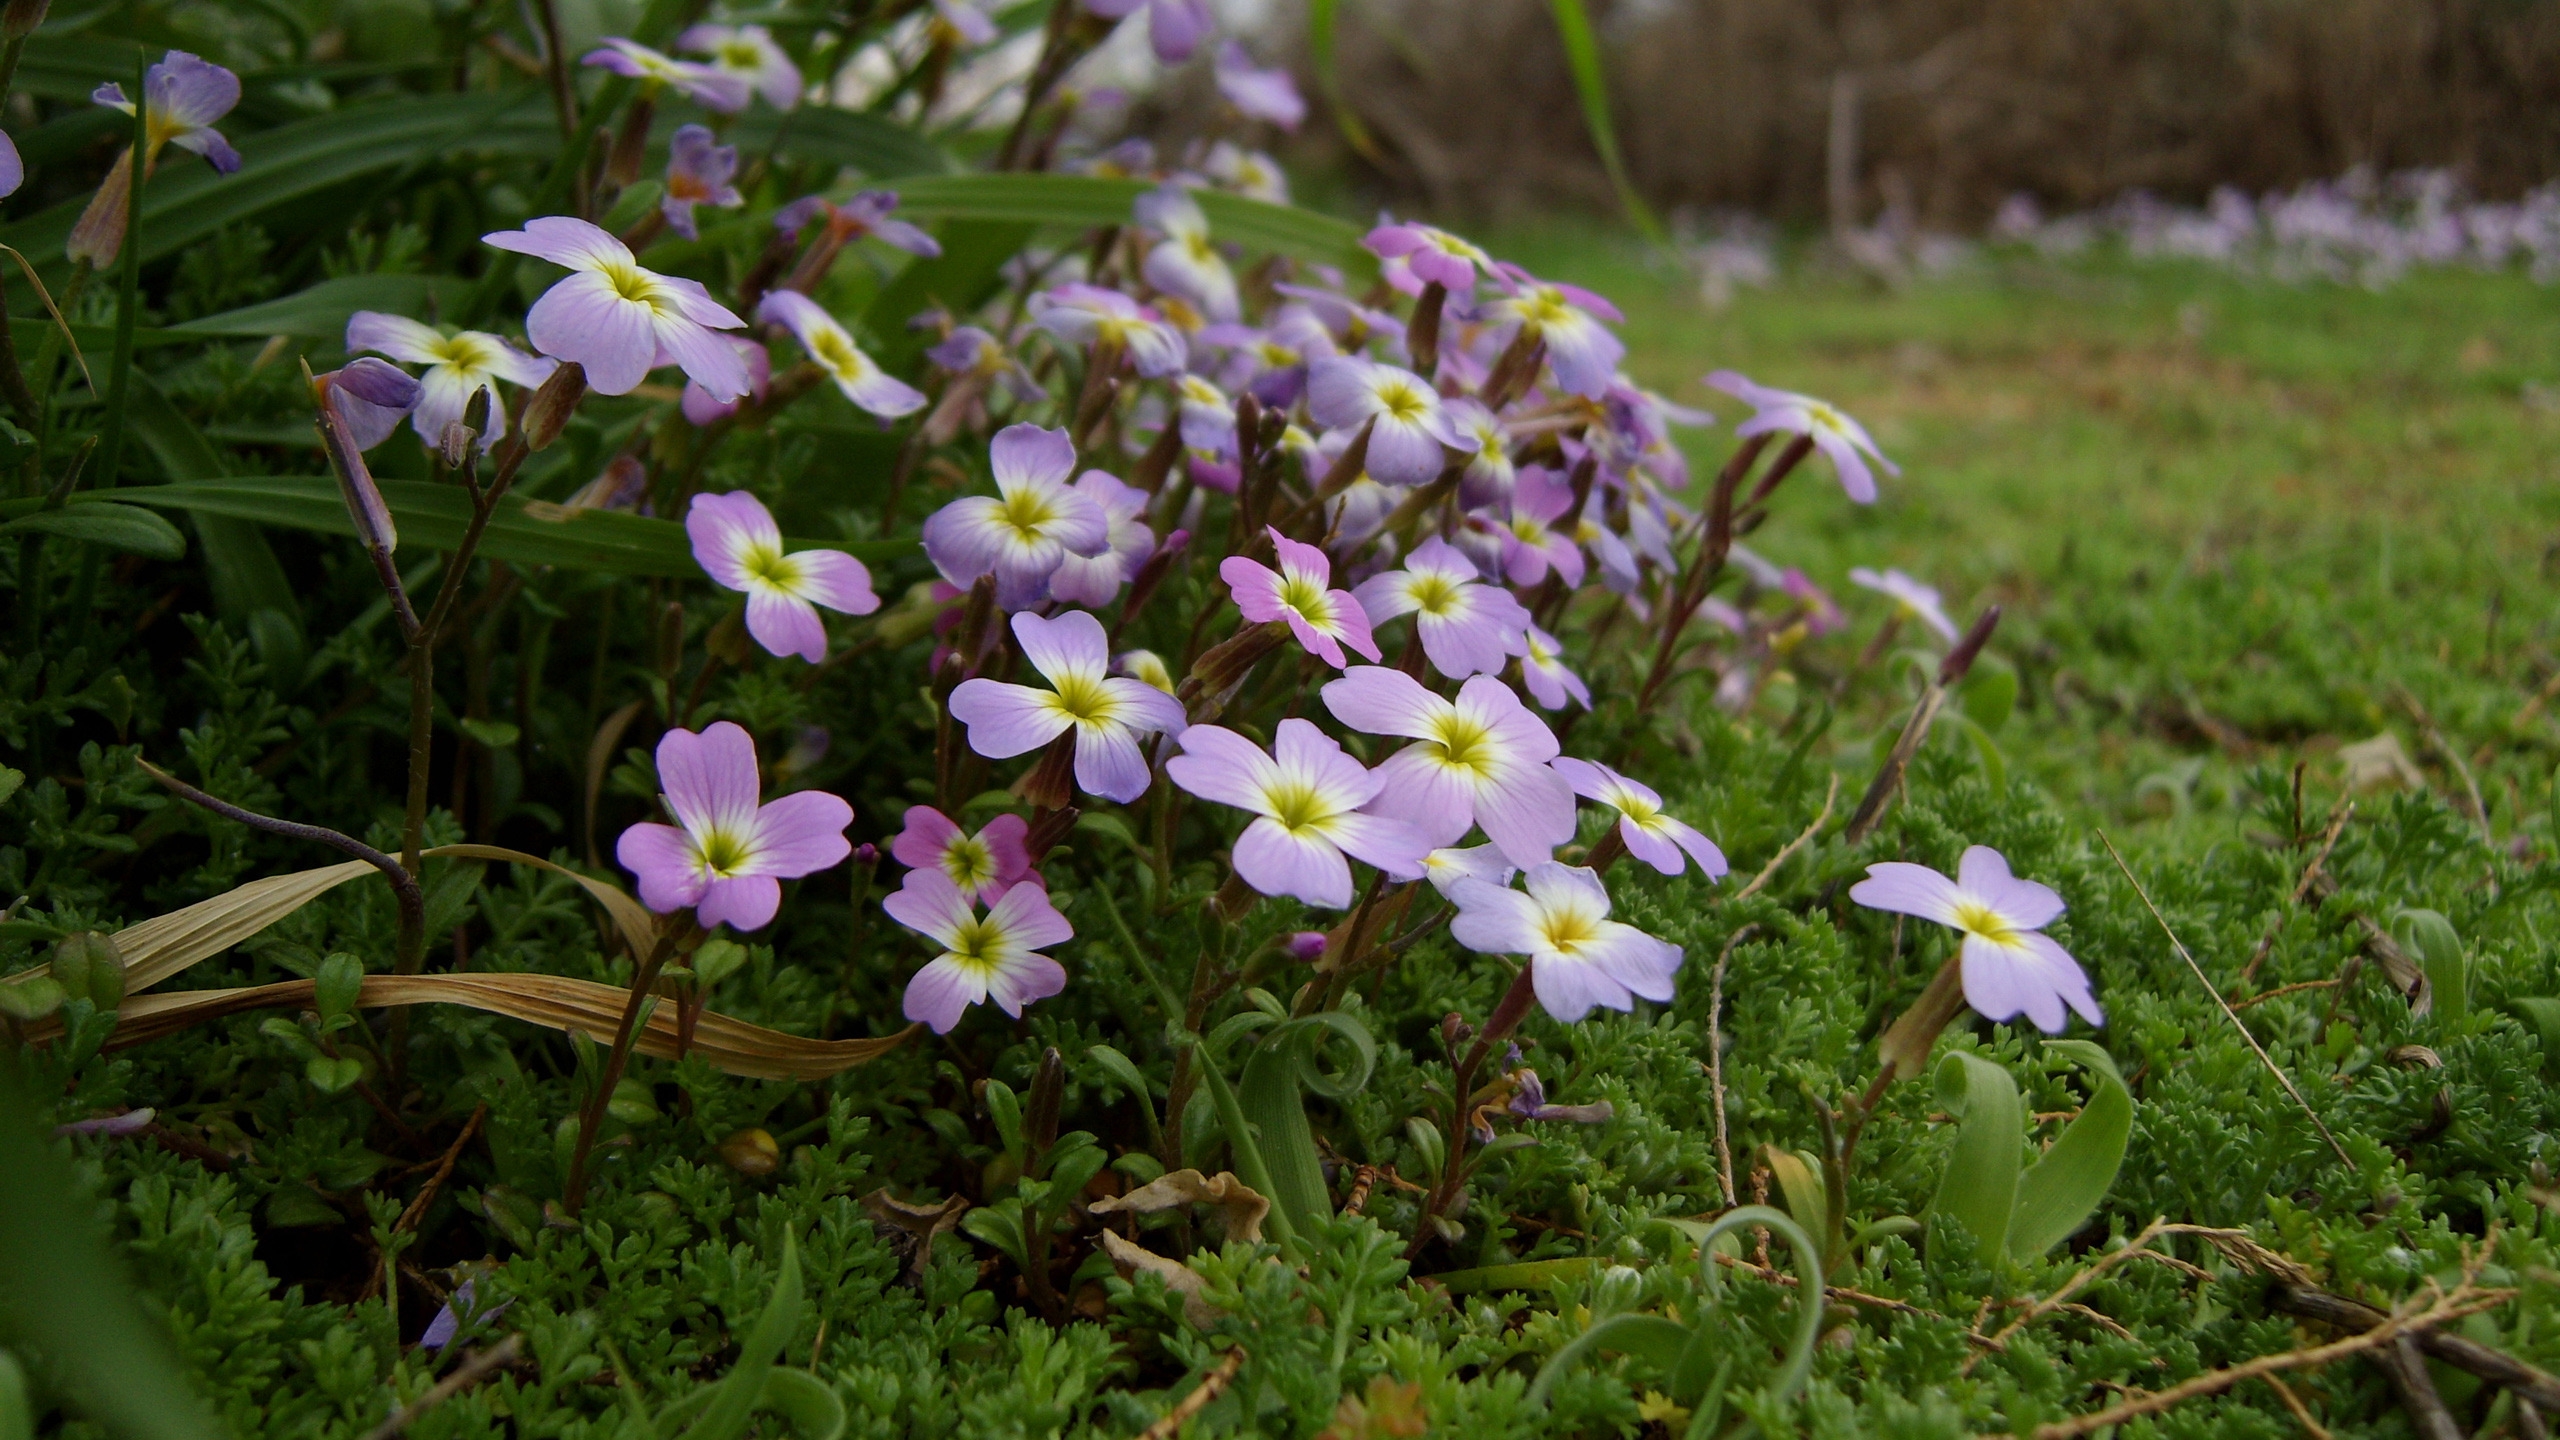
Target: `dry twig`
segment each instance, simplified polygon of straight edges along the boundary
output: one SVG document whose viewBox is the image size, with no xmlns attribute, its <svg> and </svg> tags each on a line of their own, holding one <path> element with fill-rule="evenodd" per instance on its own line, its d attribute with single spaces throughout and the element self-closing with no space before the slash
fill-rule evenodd
<svg viewBox="0 0 2560 1440">
<path fill-rule="evenodd" d="M 1200 1383 L 1164 1416 L 1141 1433 L 1137 1440 L 1172 1440 L 1188 1422 L 1217 1398 L 1233 1380 L 1245 1358 L 1244 1349 L 1237 1348 L 1229 1351 L 1219 1365 L 1204 1376 Z"/>
<path fill-rule="evenodd" d="M 1737 1204 L 1726 1110 L 1722 1063 L 1721 1016 L 1722 987 L 1731 953 L 1740 942 L 1761 927 L 1755 922 L 1741 927 L 1729 936 L 1722 949 L 1711 976 L 1709 1073 L 1711 1081 L 1720 1190 L 1725 1205 L 1729 1209 Z"/>
<path fill-rule="evenodd" d="M 2293 1388 L 2276 1375 L 2270 1374 L 2261 1377 L 2273 1390 L 2312 1440 L 2333 1440 L 2332 1433 L 2319 1423 Z"/>
<path fill-rule="evenodd" d="M 2317 852 L 2303 871 L 2288 903 L 2287 910 L 2298 909 L 2312 890 L 2354 809 L 2353 800 L 2342 800 L 2333 812 Z M 2239 978 L 2243 984 L 2249 983 L 2271 950 L 2283 924 L 2283 916 L 2278 916 L 2262 937 Z"/>
<path fill-rule="evenodd" d="M 1840 777 L 1836 771 L 1831 774 L 1826 798 L 1817 816 L 1790 842 L 1772 857 L 1748 884 L 1731 896 L 1727 903 L 1739 902 L 1757 893 L 1767 885 L 1784 863 L 1805 846 L 1819 831 L 1833 811 L 1840 785 Z"/>
<path fill-rule="evenodd" d="M 444 1153 L 436 1168 L 418 1194 L 395 1223 L 394 1233 L 402 1233 L 415 1228 L 452 1172 L 462 1151 L 478 1131 L 487 1114 L 488 1107 L 484 1104 L 475 1108 L 462 1130 Z"/>
<path fill-rule="evenodd" d="M 475 1353 L 416 1401 L 397 1412 L 366 1435 L 365 1440 L 391 1440 L 428 1412 L 497 1370 L 514 1363 L 522 1352 L 522 1336 L 510 1335 L 496 1345 Z"/>
<path fill-rule="evenodd" d="M 2073 1296 L 2120 1263 L 2140 1256 L 2166 1263 L 2207 1281 L 2214 1278 L 2208 1273 L 2169 1254 L 2147 1249 L 2154 1240 L 2166 1235 L 2208 1233 L 2205 1227 L 2172 1224 L 2159 1217 L 2121 1248 L 2108 1253 L 2076 1273 L 2049 1296 L 2032 1303 L 2021 1316 L 1990 1337 L 1979 1334 L 1979 1320 L 1968 1338 L 1978 1346 L 1959 1370 L 1967 1375 L 1985 1353 L 2003 1350 L 2010 1335 L 2058 1309 L 2072 1309 L 2096 1319 L 2109 1328 L 2122 1330 L 2114 1321 L 2072 1301 Z"/>
</svg>

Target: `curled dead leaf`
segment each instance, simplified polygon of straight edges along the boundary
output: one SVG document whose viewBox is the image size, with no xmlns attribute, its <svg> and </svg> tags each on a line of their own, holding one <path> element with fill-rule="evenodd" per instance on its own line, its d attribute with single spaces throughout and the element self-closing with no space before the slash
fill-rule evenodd
<svg viewBox="0 0 2560 1440">
<path fill-rule="evenodd" d="M 1124 1277 L 1133 1279 L 1139 1273 L 1153 1274 L 1162 1279 L 1169 1291 L 1182 1296 L 1185 1320 L 1197 1328 L 1215 1323 L 1225 1312 L 1205 1300 L 1206 1280 L 1186 1264 L 1155 1254 L 1107 1229 L 1102 1232 L 1102 1242 L 1105 1252 Z"/>
<path fill-rule="evenodd" d="M 1093 1200 L 1086 1208 L 1092 1213 L 1156 1213 L 1191 1204 L 1206 1204 L 1220 1209 L 1227 1239 L 1258 1242 L 1262 1239 L 1262 1224 L 1272 1208 L 1268 1199 L 1241 1182 L 1233 1173 L 1222 1171 L 1214 1177 L 1206 1177 L 1199 1170 L 1186 1168 L 1167 1174 L 1124 1195 Z"/>
<path fill-rule="evenodd" d="M 891 1243 L 901 1245 L 906 1256 L 906 1270 L 909 1281 L 919 1280 L 930 1260 L 931 1247 L 936 1237 L 954 1229 L 970 1205 L 963 1196 L 953 1195 L 934 1205 L 922 1205 L 900 1200 L 883 1187 L 861 1197 L 860 1203 L 879 1228 L 890 1233 Z"/>
</svg>

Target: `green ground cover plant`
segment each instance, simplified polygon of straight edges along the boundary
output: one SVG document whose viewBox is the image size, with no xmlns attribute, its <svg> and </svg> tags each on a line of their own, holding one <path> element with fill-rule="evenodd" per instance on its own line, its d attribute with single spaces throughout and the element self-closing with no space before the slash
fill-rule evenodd
<svg viewBox="0 0 2560 1440">
<path fill-rule="evenodd" d="M 1116 7 L 855 6 L 728 15 L 379 10 L 324 26 L 293 8 L 11 14 L 20 192 L 7 212 L 8 616 L 0 644 L 0 1435 L 1971 1435 L 2539 1435 L 2559 1396 L 2550 1056 L 2560 1055 L 2553 545 L 2560 364 L 2550 293 L 2515 275 L 2424 272 L 2383 293 L 1992 251 L 1973 271 L 1892 291 L 1808 272 L 1709 310 L 1646 249 L 1580 228 L 1509 234 L 1489 246 L 1287 206 L 1247 144 L 1284 117 L 1267 74 L 1218 58 L 1236 114 L 1196 157 L 1104 148 L 1059 80 Z M 1040 47 L 1018 125 L 974 129 L 935 106 L 953 68 L 1009 30 Z M 1853 424 L 1793 391 L 1838 400 L 1897 466 L 1858 504 Z M 114 156 L 178 141 L 134 204 Z M 1165 3 L 1146 8 L 1158 54 L 1204 47 Z M 825 80 L 869 52 L 897 76 L 860 95 Z"/>
</svg>

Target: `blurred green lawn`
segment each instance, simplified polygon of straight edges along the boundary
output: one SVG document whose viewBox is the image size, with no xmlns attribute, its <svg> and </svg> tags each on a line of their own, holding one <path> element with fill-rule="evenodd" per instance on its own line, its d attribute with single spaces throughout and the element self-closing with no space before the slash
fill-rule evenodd
<svg viewBox="0 0 2560 1440">
<path fill-rule="evenodd" d="M 2250 282 L 2199 265 L 1987 260 L 1971 272 L 1894 289 L 1860 279 L 1800 274 L 1711 310 L 1687 275 L 1629 242 L 1553 228 L 1500 236 L 1496 252 L 1610 295 L 1625 309 L 1630 371 L 1661 392 L 1736 419 L 1738 406 L 1698 382 L 1720 365 L 1837 401 L 1864 420 L 1905 473 L 1871 509 L 1849 506 L 1820 470 L 1794 481 L 1756 545 L 1833 589 L 1865 637 L 1884 611 L 1845 580 L 1850 565 L 1899 566 L 1943 588 L 1959 619 L 1992 599 L 2009 607 L 1999 642 L 2026 678 L 2022 715 L 2003 738 L 2011 763 L 2096 819 L 2166 822 L 2198 842 L 2224 834 L 2240 771 L 2304 757 L 2334 786 L 2334 748 L 2389 728 L 2448 795 L 2464 788 L 2444 749 L 2465 757 L 2501 838 L 2522 821 L 2548 825 L 2560 726 L 2545 709 L 2513 722 L 2560 665 L 2554 578 L 2560 570 L 2560 292 L 2515 274 L 2425 273 L 2380 293 L 2335 285 Z M 1728 451 L 1728 433 L 1688 437 L 1702 475 Z"/>
</svg>

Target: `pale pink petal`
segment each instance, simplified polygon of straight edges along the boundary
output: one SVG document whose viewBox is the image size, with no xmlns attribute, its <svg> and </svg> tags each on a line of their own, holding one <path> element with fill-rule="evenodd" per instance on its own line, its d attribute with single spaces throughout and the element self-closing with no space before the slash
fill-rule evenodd
<svg viewBox="0 0 2560 1440">
<path fill-rule="evenodd" d="M 947 947 L 956 945 L 975 915 L 967 896 L 937 867 L 911 869 L 901 888 L 884 899 L 882 908 L 902 926 L 922 934 Z"/>
<path fill-rule="evenodd" d="M 660 785 L 670 809 L 687 831 L 698 836 L 717 830 L 741 838 L 752 828 L 759 807 L 760 783 L 754 740 L 734 722 L 720 721 L 697 733 L 672 728 L 662 736 L 655 755 Z"/>
<path fill-rule="evenodd" d="M 1007 885 L 1028 877 L 1034 879 L 1026 843 L 1028 824 L 1022 815 L 1008 813 L 996 816 L 975 837 L 987 848 L 998 885 Z"/>
<path fill-rule="evenodd" d="M 632 265 L 635 258 L 623 243 L 593 223 L 571 217 L 549 216 L 529 220 L 522 230 L 498 232 L 482 236 L 484 243 L 500 249 L 530 255 L 577 271 Z"/>
<path fill-rule="evenodd" d="M 2040 933 L 2025 933 L 2019 942 L 2037 958 L 2047 986 L 2092 1026 L 2104 1025 L 2103 1013 L 2095 998 L 2086 972 L 2073 957 L 2051 938 Z M 2048 1031 L 2057 1031 L 2062 1027 L 2057 1024 Z"/>
<path fill-rule="evenodd" d="M 527 316 L 527 335 L 543 353 L 584 366 L 589 387 L 601 395 L 621 395 L 637 387 L 654 364 L 657 348 L 649 307 L 623 298 L 604 275 L 580 272 L 560 281 L 537 300 Z"/>
<path fill-rule="evenodd" d="M 938 1034 L 949 1032 L 959 1022 L 968 1007 L 987 998 L 979 971 L 946 955 L 929 962 L 912 977 L 903 997 L 902 1011 L 906 1019 L 927 1025 Z"/>
<path fill-rule="evenodd" d="M 705 881 L 695 860 L 695 848 L 691 837 L 677 827 L 645 822 L 628 827 L 617 842 L 616 856 L 619 863 L 637 878 L 641 902 L 657 913 L 670 913 L 696 904 L 702 896 Z"/>
<path fill-rule="evenodd" d="M 1361 763 L 1344 752 L 1340 743 L 1303 718 L 1290 717 L 1282 720 L 1276 728 L 1273 754 L 1280 768 L 1312 781 L 1329 797 L 1346 807 L 1358 807 L 1373 798 L 1382 784 Z"/>
<path fill-rule="evenodd" d="M 1036 689 L 977 677 L 963 681 L 951 695 L 949 703 L 951 714 L 969 728 L 969 743 L 976 753 L 991 759 L 1010 758 L 1044 746 L 1074 723 Z"/>
<path fill-rule="evenodd" d="M 769 653 L 778 656 L 797 656 L 814 665 L 825 660 L 828 648 L 826 629 L 815 607 L 805 600 L 770 589 L 758 589 L 748 594 L 745 607 L 746 628 L 753 639 Z"/>
<path fill-rule="evenodd" d="M 1531 962 L 1532 988 L 1539 1002 L 1552 1018 L 1564 1023 L 1580 1022 L 1595 1007 L 1627 1012 L 1633 1009 L 1633 1000 L 1626 988 L 1595 966 L 1548 957 Z"/>
<path fill-rule="evenodd" d="M 778 911 L 780 900 L 779 881 L 769 876 L 751 875 L 712 880 L 696 912 L 697 922 L 706 928 L 722 924 L 741 931 L 757 930 L 770 923 Z"/>
<path fill-rule="evenodd" d="M 1074 937 L 1073 928 L 1055 908 L 1044 888 L 1030 885 L 1017 885 L 1008 889 L 988 912 L 987 925 L 1002 934 L 1006 946 L 1022 950 L 1034 950 L 1061 943 Z"/>
<path fill-rule="evenodd" d="M 2060 916 L 2066 907 L 2059 895 L 2046 885 L 2014 878 L 2004 856 L 1988 846 L 1969 846 L 1959 860 L 1958 884 L 1999 912 L 2015 929 L 2039 930 Z"/>
<path fill-rule="evenodd" d="M 1282 609 L 1281 615 L 1301 647 L 1309 653 L 1337 668 L 1342 668 L 1348 663 L 1340 645 L 1334 636 L 1310 623 L 1301 612 L 1292 607 Z M 1377 658 L 1372 646 L 1371 659 Z"/>
<path fill-rule="evenodd" d="M 1716 844 L 1700 831 L 1684 822 L 1665 816 L 1655 822 L 1662 829 L 1668 831 L 1671 837 L 1696 860 L 1702 872 L 1710 879 L 1719 879 L 1730 871 L 1727 859 Z"/>
<path fill-rule="evenodd" d="M 1354 730 L 1372 734 L 1428 738 L 1435 722 L 1449 711 L 1449 703 L 1403 672 L 1378 666 L 1352 666 L 1340 678 L 1326 683 L 1321 693 L 1325 704 L 1337 720 Z"/>
<path fill-rule="evenodd" d="M 1078 787 L 1087 793 L 1124 804 L 1133 801 L 1145 792 L 1151 776 L 1145 758 L 1134 738 L 1125 729 L 1080 726 L 1075 747 L 1075 772 Z"/>
<path fill-rule="evenodd" d="M 1917 916 L 1951 926 L 1956 924 L 1958 887 L 1941 874 L 1925 866 L 1903 862 L 1882 862 L 1868 866 L 1868 878 L 1851 887 L 1849 897 L 1865 907 Z"/>
<path fill-rule="evenodd" d="M 1281 601 L 1282 577 L 1269 568 L 1245 556 L 1229 556 L 1220 563 L 1219 576 L 1228 585 L 1235 603 L 1248 621 L 1263 623 L 1293 613 Z"/>
<path fill-rule="evenodd" d="M 1848 441 L 1825 430 L 1815 430 L 1812 436 L 1816 447 L 1832 460 L 1842 487 L 1850 499 L 1859 504 L 1872 503 L 1878 496 L 1877 485 L 1865 460 Z"/>
<path fill-rule="evenodd" d="M 1505 754 L 1514 759 L 1534 763 L 1549 761 L 1559 755 L 1560 747 L 1548 725 L 1523 705 L 1514 692 L 1494 676 L 1478 675 L 1463 683 L 1456 704 L 1460 712 L 1486 726 Z"/>
<path fill-rule="evenodd" d="M 1574 797 L 1564 780 L 1542 764 L 1507 766 L 1473 791 L 1474 814 L 1486 835 L 1514 864 L 1526 869 L 1550 860 L 1554 848 L 1571 840 L 1575 834 Z"/>
<path fill-rule="evenodd" d="M 432 364 L 441 360 L 442 334 L 429 325 L 404 317 L 375 311 L 358 311 L 349 317 L 345 338 L 345 348 L 350 352 L 373 351 L 407 363 Z"/>
<path fill-rule="evenodd" d="M 1617 829 L 1628 853 L 1664 875 L 1678 875 L 1685 869 L 1686 860 L 1679 846 L 1669 837 L 1637 825 L 1632 818 L 1622 818 Z"/>
<path fill-rule="evenodd" d="M 751 383 L 746 364 L 728 338 L 689 318 L 661 314 L 654 319 L 651 328 L 660 351 L 715 400 L 725 402 L 739 399 L 750 393 Z"/>
<path fill-rule="evenodd" d="M 1336 817 L 1326 825 L 1326 834 L 1343 851 L 1386 872 L 1393 879 L 1408 881 L 1422 878 L 1427 871 L 1422 858 L 1433 848 L 1420 831 L 1402 819 L 1382 815 L 1356 814 Z"/>
<path fill-rule="evenodd" d="M 1181 788 L 1198 797 L 1222 804 L 1260 811 L 1267 786 L 1278 777 L 1278 766 L 1256 746 L 1231 730 L 1215 725 L 1194 725 L 1180 731 L 1178 738 L 1180 752 L 1166 761 L 1167 775 Z"/>
<path fill-rule="evenodd" d="M 794 552 L 790 558 L 798 577 L 793 587 L 802 598 L 836 611 L 857 616 L 870 614 L 880 607 L 881 599 L 873 588 L 870 573 L 860 560 L 843 552 L 822 549 Z"/>
<path fill-rule="evenodd" d="M 1255 820 L 1240 836 L 1232 854 L 1236 873 L 1264 894 L 1292 896 L 1310 905 L 1337 909 L 1349 906 L 1353 886 L 1347 862 L 1336 847 L 1312 835 L 1294 835 L 1270 818 Z"/>
<path fill-rule="evenodd" d="M 1459 909 L 1450 926 L 1453 937 L 1469 948 L 1483 953 L 1526 954 L 1545 948 L 1546 943 L 1540 906 L 1528 895 L 1480 880 L 1464 879 L 1452 883 L 1443 891 Z"/>
<path fill-rule="evenodd" d="M 750 590 L 752 581 L 744 565 L 744 556 L 751 550 L 779 551 L 782 543 L 778 527 L 762 503 L 746 491 L 721 494 L 697 493 L 689 503 L 685 523 L 695 558 L 715 582 L 730 590 Z"/>
<path fill-rule="evenodd" d="M 961 838 L 964 833 L 954 821 L 932 806 L 914 803 L 904 812 L 902 832 L 891 842 L 890 853 L 895 860 L 911 869 L 937 869 L 952 843 Z"/>
<path fill-rule="evenodd" d="M 1026 659 L 1037 672 L 1054 681 L 1071 674 L 1100 675 L 1108 669 L 1108 638 L 1100 622 L 1088 612 L 1070 609 L 1054 617 L 1044 617 L 1026 611 L 1013 616 L 1012 627 Z"/>
<path fill-rule="evenodd" d="M 843 862 L 851 854 L 851 844 L 844 832 L 854 819 L 853 807 L 840 797 L 826 791 L 810 790 L 783 796 L 761 807 L 757 817 L 752 866 L 755 872 L 783 878 L 796 878 L 828 869 Z"/>
<path fill-rule="evenodd" d="M 1032 954 L 1019 957 L 999 967 L 988 979 L 987 996 L 1008 1015 L 1018 1019 L 1027 1004 L 1059 994 L 1065 987 L 1067 976 L 1063 966 L 1047 955 Z"/>
<path fill-rule="evenodd" d="M 1122 725 L 1139 735 L 1178 731 L 1186 724 L 1187 716 L 1183 706 L 1174 696 L 1138 680 L 1113 676 L 1103 682 L 1104 691 L 1120 709 Z"/>
<path fill-rule="evenodd" d="M 1684 958 L 1681 949 L 1619 922 L 1609 921 L 1601 924 L 1598 934 L 1583 943 L 1577 957 L 1594 966 L 1637 997 L 1657 1002 L 1669 1002 L 1674 996 L 1674 977 Z"/>
<path fill-rule="evenodd" d="M 1552 768 L 1563 777 L 1577 796 L 1606 803 L 1610 789 L 1611 772 L 1604 767 L 1576 757 L 1560 756 L 1549 762 Z"/>
<path fill-rule="evenodd" d="M 1421 753 L 1423 747 L 1408 747 L 1387 758 L 1374 772 L 1382 782 L 1378 795 L 1364 808 L 1366 813 L 1390 816 L 1413 826 L 1432 848 L 1447 846 L 1462 838 L 1475 824 L 1475 796 L 1469 785 L 1436 759 Z"/>
<path fill-rule="evenodd" d="M 990 448 L 991 469 L 999 484 L 1066 485 L 1076 468 L 1076 450 L 1066 431 L 1022 423 L 1008 426 L 995 437 Z"/>
<path fill-rule="evenodd" d="M 2023 1012 L 2042 1029 L 2050 1033 L 2061 1030 L 2065 1016 L 2063 1002 L 2046 980 L 2037 957 L 2023 949 L 2004 946 L 1979 936 L 1967 935 L 1962 942 L 1962 982 L 1968 1005 L 1989 1019 L 2005 1022 Z"/>
</svg>

